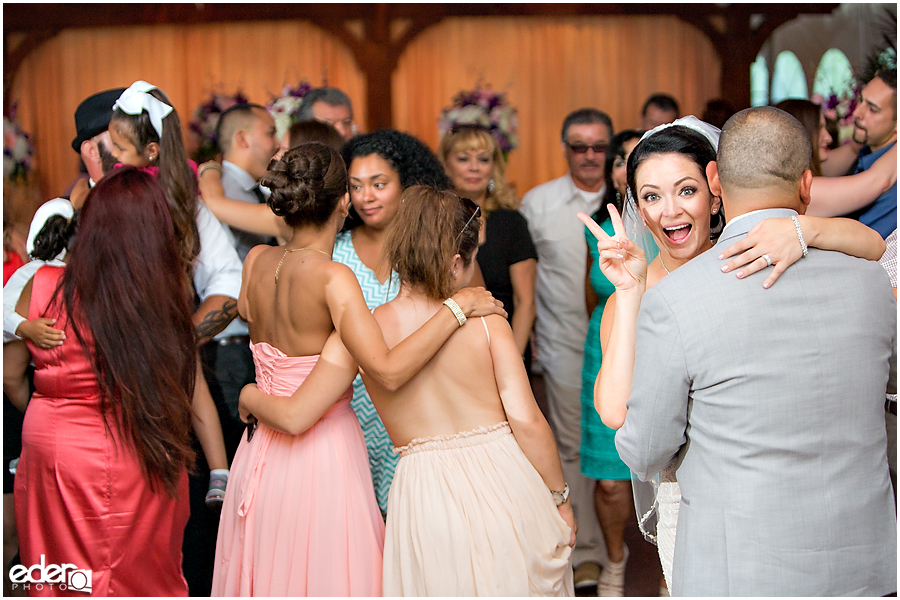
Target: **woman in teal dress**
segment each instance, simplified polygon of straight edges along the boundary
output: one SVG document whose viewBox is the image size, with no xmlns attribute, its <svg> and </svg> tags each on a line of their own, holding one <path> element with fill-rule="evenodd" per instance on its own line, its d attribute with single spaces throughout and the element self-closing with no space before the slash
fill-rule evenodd
<svg viewBox="0 0 900 600">
<path fill-rule="evenodd" d="M 400 193 L 409 186 L 421 184 L 452 191 L 452 186 L 439 160 L 423 142 L 405 133 L 387 129 L 354 137 L 342 148 L 342 155 L 348 168 L 351 208 L 344 229 L 336 238 L 333 259 L 349 266 L 358 279 L 366 302 L 370 310 L 394 299 L 399 290 L 399 278 L 390 268 L 382 254 L 385 233 L 400 205 Z M 353 381 L 352 407 L 356 414 L 365 437 L 375 493 L 382 515 L 386 515 L 388 494 L 399 457 L 393 450 L 393 443 L 373 405 L 360 376 Z"/>
<path fill-rule="evenodd" d="M 586 279 L 586 306 L 590 321 L 585 343 L 581 393 L 582 413 L 581 471 L 586 476 L 597 481 L 594 497 L 597 515 L 607 548 L 608 562 L 598 581 L 598 595 L 624 596 L 624 572 L 628 551 L 623 540 L 624 529 L 632 511 L 631 472 L 618 456 L 614 441 L 615 431 L 604 425 L 594 407 L 593 392 L 594 384 L 601 365 L 600 325 L 606 302 L 616 289 L 599 270 L 596 237 L 585 227 L 588 257 Z M 606 190 L 600 209 L 592 216 L 608 234 L 614 235 L 606 206 L 613 203 L 621 212 L 626 188 L 626 169 L 627 157 L 640 140 L 641 132 L 627 129 L 613 136 L 607 150 L 605 169 Z"/>
</svg>

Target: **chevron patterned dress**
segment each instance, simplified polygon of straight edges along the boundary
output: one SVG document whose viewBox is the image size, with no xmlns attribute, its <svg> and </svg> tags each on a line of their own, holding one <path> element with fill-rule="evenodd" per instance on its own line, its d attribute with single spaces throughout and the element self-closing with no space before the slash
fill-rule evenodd
<svg viewBox="0 0 900 600">
<path fill-rule="evenodd" d="M 393 450 L 393 444 L 382 422 L 373 405 L 360 376 L 353 381 L 353 397 L 351 405 L 356 414 L 365 437 L 372 477 L 376 496 L 382 515 L 386 515 L 388 495 L 395 468 L 399 459 Z M 350 267 L 360 284 L 366 302 L 370 310 L 393 299 L 399 291 L 400 283 L 398 275 L 392 272 L 390 279 L 383 284 L 378 281 L 374 272 L 362 263 L 354 248 L 349 231 L 340 233 L 336 238 L 333 259 Z"/>
</svg>

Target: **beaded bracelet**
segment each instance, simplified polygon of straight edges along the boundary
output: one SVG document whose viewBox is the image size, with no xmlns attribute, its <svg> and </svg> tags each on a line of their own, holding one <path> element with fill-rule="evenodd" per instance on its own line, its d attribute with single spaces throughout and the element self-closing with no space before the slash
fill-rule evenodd
<svg viewBox="0 0 900 600">
<path fill-rule="evenodd" d="M 442 303 L 449 308 L 458 321 L 460 327 L 466 324 L 467 318 L 459 306 L 452 298 L 448 298 Z"/>
<path fill-rule="evenodd" d="M 808 254 L 808 249 L 807 245 L 804 240 L 800 224 L 797 216 L 792 216 L 791 218 L 794 224 L 802 251 L 803 257 L 806 257 Z"/>
</svg>

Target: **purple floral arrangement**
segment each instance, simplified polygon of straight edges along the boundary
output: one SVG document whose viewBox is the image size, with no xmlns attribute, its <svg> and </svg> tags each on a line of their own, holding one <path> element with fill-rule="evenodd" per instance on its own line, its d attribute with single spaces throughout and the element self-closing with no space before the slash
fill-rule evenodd
<svg viewBox="0 0 900 600">
<path fill-rule="evenodd" d="M 3 155 L 3 173 L 5 179 L 14 182 L 20 180 L 24 182 L 33 166 L 33 159 L 35 152 L 35 148 L 28 133 L 24 131 L 21 124 L 17 119 L 17 102 L 13 102 L 8 115 L 3 116 L 3 138 L 4 142 Z"/>
<path fill-rule="evenodd" d="M 218 119 L 222 112 L 233 106 L 250 103 L 240 90 L 233 95 L 220 94 L 213 92 L 209 99 L 195 109 L 189 122 L 189 132 L 191 152 L 191 156 L 198 164 L 216 158 L 219 152 L 218 142 L 215 131 Z"/>
<path fill-rule="evenodd" d="M 485 86 L 479 84 L 471 91 L 461 91 L 453 97 L 451 106 L 443 109 L 438 121 L 441 137 L 457 125 L 468 124 L 480 125 L 490 130 L 504 154 L 517 148 L 519 143 L 517 132 L 518 128 L 517 110 L 510 105 L 505 93 L 498 93 Z"/>
<path fill-rule="evenodd" d="M 850 90 L 843 93 L 839 96 L 834 93 L 830 94 L 827 98 L 819 94 L 815 94 L 811 97 L 811 101 L 821 106 L 825 117 L 836 122 L 841 126 L 852 125 L 853 120 L 852 117 L 853 112 L 858 105 L 859 91 L 858 87 L 854 86 Z"/>
<path fill-rule="evenodd" d="M 280 140 L 290 127 L 298 120 L 299 112 L 303 97 L 312 87 L 310 83 L 304 79 L 299 82 L 296 86 L 287 85 L 283 88 L 281 96 L 273 96 L 265 106 L 275 121 L 276 127 L 276 134 Z"/>
<path fill-rule="evenodd" d="M 820 94 L 813 94 L 810 99 L 814 103 L 820 105 L 825 118 L 837 124 L 838 140 L 842 144 L 852 136 L 853 130 L 853 113 L 859 102 L 860 86 L 855 82 L 849 89 L 838 94 L 833 92 L 827 97 Z"/>
</svg>

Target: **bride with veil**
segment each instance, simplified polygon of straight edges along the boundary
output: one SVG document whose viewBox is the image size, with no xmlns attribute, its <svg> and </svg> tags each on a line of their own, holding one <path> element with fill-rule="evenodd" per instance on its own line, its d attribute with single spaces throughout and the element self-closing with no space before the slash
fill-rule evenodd
<svg viewBox="0 0 900 600">
<path fill-rule="evenodd" d="M 629 158 L 627 168 L 628 189 L 622 218 L 613 206 L 609 208 L 615 234 L 612 238 L 584 213 L 577 215 L 598 239 L 599 267 L 616 289 L 605 307 L 600 333 L 603 361 L 594 390 L 595 407 L 605 425 L 617 430 L 624 423 L 633 374 L 637 317 L 643 293 L 686 262 L 712 248 L 724 225 L 720 198 L 711 194 L 706 177 L 706 165 L 716 159 L 719 129 L 690 115 L 645 133 Z M 669 466 L 645 483 L 632 476 L 636 510 L 643 536 L 657 545 L 667 585 L 670 589 L 680 494 L 676 474 L 686 445 Z M 737 271 L 738 278 L 774 266 L 764 285 L 769 288 L 783 271 L 803 256 L 792 219 L 769 219 L 756 226 L 745 239 L 730 246 L 720 258 L 735 257 L 723 266 L 723 271 Z M 799 216 L 799 222 L 807 240 L 816 240 L 811 245 L 877 261 L 885 249 L 879 234 L 856 221 Z M 660 254 L 648 264 L 645 257 L 654 240 Z"/>
</svg>

